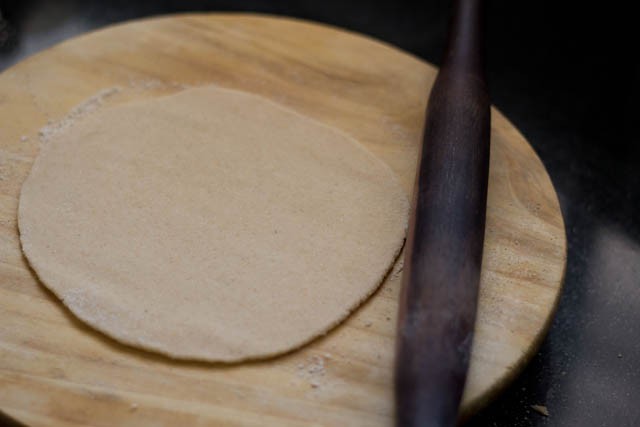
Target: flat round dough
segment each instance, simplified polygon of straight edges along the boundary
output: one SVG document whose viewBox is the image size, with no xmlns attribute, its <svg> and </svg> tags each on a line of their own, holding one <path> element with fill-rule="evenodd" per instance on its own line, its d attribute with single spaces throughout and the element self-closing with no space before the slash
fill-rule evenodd
<svg viewBox="0 0 640 427">
<path fill-rule="evenodd" d="M 379 285 L 402 246 L 407 222 L 408 200 L 391 169 L 347 135 L 255 95 L 210 86 L 95 112 L 44 144 L 20 195 L 19 226 L 23 251 L 41 280 L 82 320 L 119 341 L 176 358 L 215 361 L 237 361 L 276 355 L 304 344 L 339 323 Z"/>
</svg>

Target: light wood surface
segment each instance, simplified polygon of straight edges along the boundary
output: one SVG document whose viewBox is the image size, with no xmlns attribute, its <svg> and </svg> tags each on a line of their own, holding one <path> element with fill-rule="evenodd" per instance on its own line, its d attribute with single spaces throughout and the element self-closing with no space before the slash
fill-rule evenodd
<svg viewBox="0 0 640 427">
<path fill-rule="evenodd" d="M 409 195 L 412 187 L 425 103 L 437 70 L 416 58 L 372 39 L 320 25 L 269 16 L 213 15 L 186 15 L 140 21 L 112 27 L 77 38 L 31 57 L 0 75 L 0 410 L 29 425 L 46 426 L 274 425 L 381 426 L 393 424 L 392 373 L 395 325 L 401 266 L 397 264 L 378 292 L 340 326 L 304 348 L 275 359 L 232 366 L 178 362 L 118 344 L 77 321 L 36 279 L 20 251 L 16 220 L 19 189 L 39 149 L 38 130 L 50 120 L 59 120 L 77 105 L 104 89 L 119 87 L 103 99 L 104 106 L 175 92 L 183 87 L 214 83 L 257 93 L 348 132 L 386 162 L 397 173 Z M 556 194 L 541 162 L 521 134 L 498 111 L 494 110 L 486 237 L 478 317 L 470 374 L 463 400 L 463 412 L 468 415 L 485 402 L 518 372 L 539 344 L 555 308 L 564 273 L 566 254 L 565 232 Z M 84 104 L 88 111 L 100 103 Z"/>
</svg>

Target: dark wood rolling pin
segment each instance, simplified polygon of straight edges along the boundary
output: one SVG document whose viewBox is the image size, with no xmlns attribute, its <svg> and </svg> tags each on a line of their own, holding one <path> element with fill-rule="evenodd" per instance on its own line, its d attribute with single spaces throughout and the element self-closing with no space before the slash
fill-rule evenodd
<svg viewBox="0 0 640 427">
<path fill-rule="evenodd" d="M 454 10 L 444 60 L 430 95 L 427 109 L 422 150 L 416 178 L 411 219 L 405 253 L 403 282 L 400 302 L 395 371 L 396 421 L 397 426 L 455 426 L 468 369 L 476 312 L 484 236 L 489 160 L 490 120 L 490 105 L 483 67 L 483 0 L 454 0 Z"/>
</svg>

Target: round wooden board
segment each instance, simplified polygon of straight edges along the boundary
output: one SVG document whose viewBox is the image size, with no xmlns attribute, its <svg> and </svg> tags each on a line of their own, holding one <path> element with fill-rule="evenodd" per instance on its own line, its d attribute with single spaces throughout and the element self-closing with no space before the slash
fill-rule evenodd
<svg viewBox="0 0 640 427">
<path fill-rule="evenodd" d="M 75 319 L 37 280 L 21 253 L 16 223 L 19 190 L 39 149 L 38 130 L 50 120 L 59 120 L 77 105 L 101 91 L 84 109 L 172 93 L 184 87 L 213 83 L 256 93 L 350 133 L 396 171 L 409 195 L 412 186 L 427 94 L 437 69 L 390 46 L 359 35 L 321 25 L 287 19 L 249 15 L 194 14 L 139 21 L 112 27 L 68 41 L 30 58 L 0 75 L 0 368 L 0 410 L 30 425 L 64 426 L 233 425 L 254 426 L 351 425 L 374 426 L 393 425 L 392 370 L 396 313 L 401 271 L 399 261 L 378 292 L 341 325 L 305 347 L 284 356 L 265 361 L 235 365 L 178 362 L 118 344 Z M 566 260 L 566 243 L 563 222 L 556 194 L 542 163 L 520 133 L 494 108 L 487 227 L 478 318 L 469 377 L 463 400 L 463 416 L 473 412 L 514 376 L 534 352 L 549 323 L 560 292 Z"/>
</svg>

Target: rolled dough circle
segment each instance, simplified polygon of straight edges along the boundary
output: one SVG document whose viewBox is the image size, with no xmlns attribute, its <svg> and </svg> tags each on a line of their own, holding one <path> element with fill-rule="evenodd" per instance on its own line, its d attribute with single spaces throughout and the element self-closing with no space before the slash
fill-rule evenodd
<svg viewBox="0 0 640 427">
<path fill-rule="evenodd" d="M 177 358 L 226 362 L 265 357 L 286 352 L 313 339 L 341 321 L 379 285 L 402 246 L 407 223 L 408 201 L 391 169 L 347 135 L 255 95 L 214 87 L 201 87 L 161 98 L 100 110 L 44 144 L 20 195 L 19 226 L 23 251 L 41 280 L 82 320 L 119 341 Z"/>
</svg>

